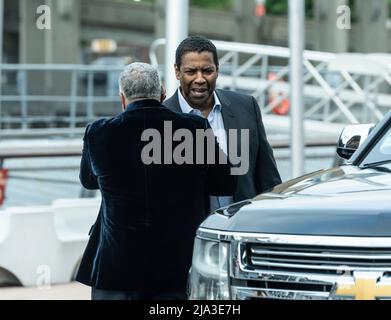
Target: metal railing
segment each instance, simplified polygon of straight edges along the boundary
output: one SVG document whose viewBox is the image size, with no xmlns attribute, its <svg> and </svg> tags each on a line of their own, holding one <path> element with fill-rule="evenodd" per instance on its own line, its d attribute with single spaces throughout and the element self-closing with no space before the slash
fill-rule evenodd
<svg viewBox="0 0 391 320">
<path fill-rule="evenodd" d="M 3 79 L 0 91 L 0 133 L 1 137 L 40 136 L 56 135 L 73 137 L 82 135 L 86 124 L 100 117 L 116 115 L 120 111 L 117 79 L 123 65 L 57 65 L 35 64 L 1 64 L 0 68 Z M 391 106 L 391 55 L 384 54 L 370 55 L 341 55 L 330 53 L 311 51 L 305 51 L 303 63 L 304 70 L 305 118 L 328 123 L 342 123 L 377 122 Z M 257 99 L 264 114 L 274 114 L 282 104 L 289 104 L 289 58 L 290 52 L 288 48 L 219 41 L 214 41 L 218 49 L 220 58 L 220 74 L 217 82 L 218 87 L 245 92 L 252 95 Z M 165 44 L 165 39 L 158 39 L 152 43 L 150 50 L 150 59 L 152 64 L 162 67 L 157 58 L 157 49 Z"/>
<path fill-rule="evenodd" d="M 376 122 L 381 119 L 391 106 L 391 55 L 337 54 L 313 51 L 305 51 L 303 60 L 305 105 L 305 118 L 325 122 L 345 123 Z M 281 103 L 289 103 L 289 62 L 290 52 L 289 48 L 252 44 L 217 41 L 213 41 L 217 48 L 219 54 L 220 70 L 217 87 L 243 91 L 252 95 L 257 99 L 264 114 L 276 112 Z M 165 44 L 165 39 L 156 39 L 150 48 L 150 57 L 151 63 L 161 67 L 157 55 L 157 49 Z"/>
<path fill-rule="evenodd" d="M 5 80 L 0 93 L 0 135 L 5 136 L 35 135 L 34 131 L 38 131 L 38 135 L 79 135 L 87 123 L 99 117 L 114 115 L 120 111 L 118 93 L 118 75 L 124 66 L 70 65 L 22 64 L 1 64 L 0 69 Z"/>
</svg>

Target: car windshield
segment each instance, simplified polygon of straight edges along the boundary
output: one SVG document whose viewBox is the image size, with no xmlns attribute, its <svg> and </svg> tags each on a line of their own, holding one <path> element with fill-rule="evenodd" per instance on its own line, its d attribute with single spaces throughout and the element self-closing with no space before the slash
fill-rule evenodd
<svg viewBox="0 0 391 320">
<path fill-rule="evenodd" d="M 367 155 L 361 165 L 366 167 L 371 166 L 382 165 L 387 163 L 391 163 L 391 127 L 389 127 L 382 136 L 370 151 Z"/>
</svg>

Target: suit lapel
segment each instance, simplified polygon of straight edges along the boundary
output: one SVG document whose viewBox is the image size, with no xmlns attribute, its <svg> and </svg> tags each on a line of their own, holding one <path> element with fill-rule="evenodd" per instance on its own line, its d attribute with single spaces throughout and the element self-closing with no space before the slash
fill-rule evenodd
<svg viewBox="0 0 391 320">
<path fill-rule="evenodd" d="M 219 90 L 216 90 L 216 93 L 220 101 L 221 105 L 222 117 L 223 117 L 224 127 L 226 131 L 227 139 L 227 145 L 228 155 L 230 155 L 231 154 L 229 150 L 230 144 L 230 139 L 229 130 L 231 129 L 239 130 L 239 126 L 237 118 L 234 111 L 233 106 L 230 101 L 226 98 L 223 92 Z M 237 139 L 237 146 L 236 155 L 240 155 L 239 151 L 241 150 L 241 143 L 240 136 L 237 131 L 236 135 Z"/>
<path fill-rule="evenodd" d="M 183 113 L 180 107 L 178 95 L 178 88 L 175 93 L 170 98 L 163 102 L 163 106 L 164 105 L 171 110 L 175 112 Z"/>
</svg>

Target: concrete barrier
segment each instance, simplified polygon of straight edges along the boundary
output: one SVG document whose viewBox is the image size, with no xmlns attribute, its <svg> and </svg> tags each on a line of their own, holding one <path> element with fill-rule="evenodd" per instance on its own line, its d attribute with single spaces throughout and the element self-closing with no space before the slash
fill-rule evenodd
<svg viewBox="0 0 391 320">
<path fill-rule="evenodd" d="M 13 207 L 0 211 L 0 285 L 15 284 L 26 286 L 47 286 L 51 284 L 68 283 L 73 279 L 88 240 L 88 232 L 97 217 L 100 204 L 100 198 L 91 199 L 62 199 L 56 200 L 49 206 L 23 207 Z"/>
</svg>

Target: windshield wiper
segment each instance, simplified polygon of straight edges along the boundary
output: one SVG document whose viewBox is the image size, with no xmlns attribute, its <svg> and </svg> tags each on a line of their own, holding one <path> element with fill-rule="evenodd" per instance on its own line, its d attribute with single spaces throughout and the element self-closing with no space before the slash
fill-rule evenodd
<svg viewBox="0 0 391 320">
<path fill-rule="evenodd" d="M 391 159 L 387 159 L 389 160 L 384 160 L 376 162 L 370 163 L 366 163 L 368 164 L 363 165 L 363 168 L 370 168 L 383 165 L 384 164 L 390 163 L 391 161 Z"/>
<path fill-rule="evenodd" d="M 389 167 L 381 166 L 377 166 L 372 168 L 374 169 L 374 170 L 382 172 L 389 173 L 391 172 L 391 169 L 387 168 Z"/>
</svg>

